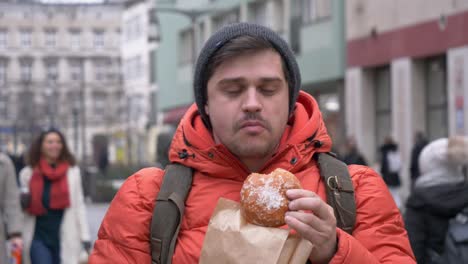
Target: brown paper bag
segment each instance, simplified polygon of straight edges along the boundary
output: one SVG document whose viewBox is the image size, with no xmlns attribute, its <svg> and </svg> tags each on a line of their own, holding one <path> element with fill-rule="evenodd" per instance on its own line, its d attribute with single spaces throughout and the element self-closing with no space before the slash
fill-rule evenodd
<svg viewBox="0 0 468 264">
<path fill-rule="evenodd" d="M 312 244 L 301 238 L 296 234 L 291 234 L 289 229 L 263 227 L 247 223 L 240 213 L 240 205 L 236 202 L 221 198 L 218 202 L 217 206 L 211 218 L 205 238 L 199 263 L 205 264 L 224 263 L 230 264 L 243 263 L 275 263 L 279 264 L 292 263 L 305 264 L 312 249 Z"/>
</svg>

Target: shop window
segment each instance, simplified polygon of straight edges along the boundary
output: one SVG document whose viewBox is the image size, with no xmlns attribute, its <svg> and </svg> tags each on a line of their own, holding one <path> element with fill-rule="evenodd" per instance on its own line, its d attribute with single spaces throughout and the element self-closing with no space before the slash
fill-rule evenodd
<svg viewBox="0 0 468 264">
<path fill-rule="evenodd" d="M 390 67 L 384 67 L 376 69 L 375 74 L 375 83 L 376 91 L 375 95 L 376 115 L 376 145 L 379 146 L 384 142 L 385 137 L 389 136 L 392 130 L 391 119 L 391 90 L 390 71 Z"/>
<path fill-rule="evenodd" d="M 429 139 L 432 140 L 439 138 L 448 136 L 447 88 L 446 83 L 447 82 L 445 57 L 435 57 L 427 60 L 425 69 L 426 77 L 426 107 L 427 119 L 426 121 L 427 127 L 426 127 Z"/>
</svg>

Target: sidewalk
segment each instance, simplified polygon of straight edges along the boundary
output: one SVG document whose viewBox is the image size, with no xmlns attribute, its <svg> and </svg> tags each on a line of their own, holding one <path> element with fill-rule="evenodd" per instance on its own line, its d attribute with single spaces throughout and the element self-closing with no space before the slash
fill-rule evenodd
<svg viewBox="0 0 468 264">
<path fill-rule="evenodd" d="M 97 239 L 97 235 L 100 225 L 109 205 L 109 203 L 87 203 L 86 206 L 87 212 L 87 216 L 90 232 L 91 237 L 91 241 L 92 243 Z"/>
</svg>

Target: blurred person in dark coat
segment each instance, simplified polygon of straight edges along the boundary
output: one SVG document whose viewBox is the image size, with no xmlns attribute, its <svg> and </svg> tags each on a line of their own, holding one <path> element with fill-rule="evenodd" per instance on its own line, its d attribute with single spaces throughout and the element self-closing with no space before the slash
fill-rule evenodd
<svg viewBox="0 0 468 264">
<path fill-rule="evenodd" d="M 419 264 L 432 263 L 443 253 L 445 236 L 448 228 L 449 220 L 468 205 L 468 185 L 462 170 L 462 165 L 467 164 L 468 146 L 468 138 L 458 138 L 444 138 L 436 140 L 428 144 L 422 151 L 420 155 L 419 162 L 420 170 L 421 174 L 415 182 L 414 190 L 407 201 L 406 208 L 405 223 L 414 253 Z"/>
<path fill-rule="evenodd" d="M 15 170 L 12 162 L 7 155 L 0 153 L 0 263 L 9 263 L 7 259 L 7 254 L 6 241 L 9 241 L 13 246 L 22 248 L 22 241 L 21 234 L 23 215 L 21 211 L 19 197 L 20 197 L 18 187 L 16 180 Z"/>
<path fill-rule="evenodd" d="M 344 154 L 343 160 L 347 165 L 351 165 L 353 164 L 367 166 L 367 162 L 362 154 L 359 150 L 357 146 L 356 140 L 352 137 L 350 137 L 347 142 L 346 145 L 346 150 Z"/>
<path fill-rule="evenodd" d="M 415 137 L 415 142 L 411 152 L 410 172 L 411 178 L 411 186 L 412 190 L 414 188 L 414 184 L 416 180 L 419 176 L 420 175 L 419 162 L 419 157 L 422 150 L 428 143 L 427 139 L 426 138 L 423 133 L 419 131 L 420 132 L 416 132 Z"/>
<path fill-rule="evenodd" d="M 402 207 L 401 206 L 401 201 L 399 193 L 399 188 L 401 184 L 400 177 L 400 173 L 402 165 L 401 157 L 398 148 L 398 146 L 392 138 L 389 136 L 385 138 L 384 144 L 380 148 L 380 154 L 381 158 L 380 162 L 381 166 L 381 174 L 391 193 L 398 208 Z"/>
</svg>

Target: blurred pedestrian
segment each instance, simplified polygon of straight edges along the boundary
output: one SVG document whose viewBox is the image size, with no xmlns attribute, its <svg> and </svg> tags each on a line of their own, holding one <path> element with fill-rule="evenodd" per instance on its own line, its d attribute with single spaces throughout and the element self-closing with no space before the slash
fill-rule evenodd
<svg viewBox="0 0 468 264">
<path fill-rule="evenodd" d="M 381 174 L 391 193 L 398 208 L 401 208 L 401 201 L 399 193 L 399 188 L 401 184 L 400 178 L 400 174 L 402 163 L 400 154 L 398 150 L 398 146 L 395 142 L 392 137 L 388 136 L 385 139 L 384 144 L 380 147 L 381 165 Z"/>
<path fill-rule="evenodd" d="M 419 159 L 419 163 L 421 175 L 416 181 L 413 191 L 406 203 L 406 211 L 405 220 L 408 233 L 413 250 L 419 264 L 432 263 L 437 259 L 439 255 L 443 254 L 444 242 L 448 228 L 449 220 L 459 213 L 462 209 L 468 206 L 468 185 L 462 172 L 462 165 L 467 162 L 463 160 L 456 160 L 462 157 L 468 155 L 468 138 L 463 139 L 457 138 L 442 138 L 428 144 L 422 151 Z"/>
<path fill-rule="evenodd" d="M 6 242 L 8 241 L 13 247 L 22 248 L 23 244 L 21 234 L 23 215 L 21 211 L 19 200 L 19 192 L 16 180 L 16 176 L 13 164 L 7 155 L 0 153 L 0 263 L 9 263 L 7 259 L 7 253 Z"/>
<path fill-rule="evenodd" d="M 169 151 L 172 140 L 175 133 L 175 127 L 171 126 L 167 130 L 163 131 L 158 135 L 157 146 L 157 158 L 156 162 L 160 168 L 164 168 L 170 163 L 169 158 Z"/>
<path fill-rule="evenodd" d="M 367 166 L 367 163 L 364 157 L 357 147 L 356 140 L 352 137 L 351 137 L 347 139 L 345 154 L 343 158 L 343 161 L 348 165 L 354 164 Z"/>
<path fill-rule="evenodd" d="M 20 173 L 20 181 L 22 188 L 28 188 L 29 202 L 24 205 L 26 213 L 23 230 L 24 246 L 24 264 L 40 264 L 44 263 L 51 264 L 64 263 L 77 264 L 82 249 L 90 250 L 90 236 L 87 223 L 81 180 L 80 171 L 76 165 L 75 159 L 69 150 L 63 134 L 53 129 L 42 133 L 32 145 L 27 157 L 27 166 Z"/>
<path fill-rule="evenodd" d="M 415 188 L 414 187 L 414 184 L 416 180 L 419 176 L 420 175 L 419 162 L 419 157 L 422 150 L 428 143 L 427 139 L 426 138 L 423 133 L 419 131 L 418 133 L 417 131 L 414 138 L 415 142 L 411 152 L 411 162 L 410 166 L 411 184 L 411 189 Z"/>
</svg>

